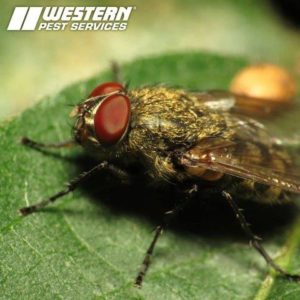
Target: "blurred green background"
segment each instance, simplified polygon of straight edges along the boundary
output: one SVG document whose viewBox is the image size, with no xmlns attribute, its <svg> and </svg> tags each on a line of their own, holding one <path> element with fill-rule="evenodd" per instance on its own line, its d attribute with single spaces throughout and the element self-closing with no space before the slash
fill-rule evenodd
<svg viewBox="0 0 300 300">
<path fill-rule="evenodd" d="M 195 51 L 203 50 L 232 55 L 246 56 L 253 62 L 269 61 L 288 67 L 295 77 L 300 75 L 300 32 L 293 20 L 297 22 L 297 11 L 293 6 L 298 1 L 244 0 L 191 0 L 181 1 L 177 0 L 125 1 L 34 1 L 2 1 L 0 16 L 1 33 L 0 40 L 0 68 L 1 80 L 0 119 L 5 119 L 21 111 L 47 94 L 55 93 L 64 86 L 80 79 L 89 77 L 107 67 L 110 60 L 116 60 L 122 63 L 141 56 L 156 55 L 163 52 Z M 48 5 L 88 6 L 117 5 L 123 6 L 132 5 L 136 6 L 125 32 L 73 32 L 69 31 L 35 32 L 16 32 L 6 31 L 8 22 L 15 6 L 45 6 Z M 291 14 L 286 18 L 282 15 L 283 10 L 278 8 L 284 2 Z"/>
</svg>

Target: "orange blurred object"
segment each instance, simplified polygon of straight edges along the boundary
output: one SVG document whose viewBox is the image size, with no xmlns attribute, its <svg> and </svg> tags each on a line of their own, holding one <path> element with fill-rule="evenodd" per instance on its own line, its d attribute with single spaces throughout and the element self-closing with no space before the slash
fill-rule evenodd
<svg viewBox="0 0 300 300">
<path fill-rule="evenodd" d="M 289 72 L 283 68 L 275 65 L 269 64 L 255 64 L 247 67 L 241 70 L 233 79 L 231 83 L 230 90 L 231 92 L 249 97 L 259 98 L 263 100 L 273 100 L 284 103 L 292 101 L 296 94 L 296 85 L 295 81 Z"/>
</svg>

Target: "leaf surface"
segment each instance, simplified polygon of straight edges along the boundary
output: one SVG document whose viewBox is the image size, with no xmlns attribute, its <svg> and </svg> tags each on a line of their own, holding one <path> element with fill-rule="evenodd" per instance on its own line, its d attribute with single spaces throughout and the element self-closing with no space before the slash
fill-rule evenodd
<svg viewBox="0 0 300 300">
<path fill-rule="evenodd" d="M 0 187 L 0 282 L 2 299 L 195 299 L 300 299 L 300 286 L 277 277 L 268 268 L 262 258 L 249 247 L 239 228 L 230 209 L 210 215 L 209 220 L 199 209 L 199 220 L 194 218 L 188 228 L 174 226 L 161 237 L 142 289 L 133 288 L 133 281 L 152 236 L 152 230 L 158 223 L 162 212 L 159 203 L 165 199 L 154 191 L 133 190 L 129 188 L 123 193 L 115 193 L 119 185 L 112 178 L 96 177 L 92 186 L 85 185 L 44 211 L 25 218 L 18 216 L 17 209 L 60 190 L 64 183 L 81 171 L 90 167 L 91 162 L 80 149 L 51 151 L 47 155 L 19 145 L 20 136 L 27 135 L 38 141 L 61 141 L 70 138 L 72 123 L 68 116 L 71 107 L 86 97 L 96 84 L 112 79 L 109 71 L 85 82 L 79 82 L 46 99 L 14 119 L 4 123 L 0 129 Z M 129 81 L 131 87 L 159 83 L 200 90 L 213 89 L 227 89 L 231 79 L 238 70 L 247 64 L 244 59 L 218 56 L 204 53 L 189 53 L 168 55 L 137 60 L 122 67 L 125 79 Z M 296 216 L 289 220 L 288 209 L 280 208 L 280 213 L 273 212 L 274 208 L 264 207 L 259 211 L 258 223 L 253 226 L 266 237 L 265 246 L 273 256 L 279 256 L 279 264 L 291 271 L 300 273 L 300 221 Z M 298 114 L 294 110 L 280 128 L 282 133 L 295 129 Z"/>
</svg>

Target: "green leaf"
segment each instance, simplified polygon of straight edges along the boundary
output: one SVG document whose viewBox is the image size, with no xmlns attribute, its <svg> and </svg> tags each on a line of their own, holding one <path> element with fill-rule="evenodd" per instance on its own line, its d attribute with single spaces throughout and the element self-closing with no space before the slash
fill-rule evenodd
<svg viewBox="0 0 300 300">
<path fill-rule="evenodd" d="M 1 155 L 0 184 L 0 242 L 0 271 L 1 299 L 95 299 L 299 299 L 300 285 L 281 279 L 268 268 L 262 258 L 249 247 L 231 211 L 224 206 L 221 211 L 211 214 L 209 218 L 199 209 L 187 228 L 182 221 L 171 228 L 160 239 L 142 289 L 133 288 L 133 282 L 145 252 L 152 238 L 152 229 L 158 224 L 167 195 L 160 195 L 154 190 L 135 187 L 125 189 L 118 193 L 118 182 L 109 177 L 97 176 L 92 183 L 85 185 L 44 211 L 25 218 L 18 216 L 17 209 L 60 190 L 64 183 L 81 171 L 90 167 L 92 160 L 86 159 L 82 150 L 58 150 L 45 154 L 20 145 L 19 140 L 23 134 L 40 141 L 62 141 L 69 138 L 72 123 L 68 116 L 71 107 L 85 97 L 97 83 L 111 79 L 111 73 L 107 72 L 85 82 L 74 84 L 56 95 L 47 98 L 18 117 L 3 124 L 0 130 Z M 121 68 L 126 80 L 130 81 L 131 87 L 162 82 L 168 84 L 194 89 L 228 88 L 231 79 L 240 68 L 248 63 L 242 59 L 202 53 L 188 53 L 137 60 Z M 296 218 L 289 219 L 288 209 L 280 208 L 279 216 L 272 207 L 257 207 L 260 217 L 255 227 L 266 239 L 265 246 L 273 256 L 280 256 L 279 263 L 289 271 L 300 272 L 300 252 L 298 248 L 300 237 L 300 220 Z M 287 122 L 285 129 L 295 124 L 296 116 L 294 112 L 294 121 Z"/>
</svg>

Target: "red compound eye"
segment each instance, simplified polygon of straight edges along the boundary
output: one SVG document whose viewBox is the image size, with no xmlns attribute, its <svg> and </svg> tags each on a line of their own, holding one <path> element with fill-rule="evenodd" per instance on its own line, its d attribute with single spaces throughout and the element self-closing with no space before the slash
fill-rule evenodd
<svg viewBox="0 0 300 300">
<path fill-rule="evenodd" d="M 103 100 L 98 108 L 94 118 L 94 123 L 96 135 L 99 140 L 103 143 L 108 144 L 112 144 L 116 143 L 121 139 L 127 128 L 130 116 L 130 100 L 126 95 L 115 94 L 110 96 Z"/>
<path fill-rule="evenodd" d="M 88 97 L 89 98 L 94 97 L 111 93 L 115 91 L 120 91 L 124 90 L 124 88 L 120 83 L 116 82 L 109 82 L 98 85 L 93 91 L 92 91 Z"/>
</svg>

